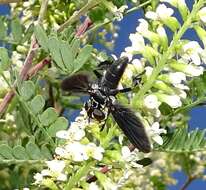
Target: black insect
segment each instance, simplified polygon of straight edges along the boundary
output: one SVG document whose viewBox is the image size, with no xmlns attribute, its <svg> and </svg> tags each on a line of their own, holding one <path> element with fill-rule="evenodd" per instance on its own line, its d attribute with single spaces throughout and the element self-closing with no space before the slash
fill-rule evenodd
<svg viewBox="0 0 206 190">
<path fill-rule="evenodd" d="M 125 70 L 128 63 L 128 57 L 123 57 L 111 63 L 110 65 L 107 61 L 99 64 L 99 66 L 107 68 L 103 75 L 98 72 L 99 71 L 94 71 L 97 77 L 97 80 L 92 82 L 89 79 L 88 75 L 84 74 L 77 74 L 64 79 L 61 85 L 62 89 L 66 91 L 86 93 L 90 95 L 89 100 L 85 104 L 85 108 L 87 112 L 89 118 L 93 118 L 99 121 L 106 120 L 110 113 L 111 113 L 113 117 L 126 136 L 127 136 L 131 143 L 142 152 L 150 152 L 151 147 L 143 125 L 138 117 L 134 113 L 131 109 L 125 107 L 118 102 L 115 96 L 120 93 L 131 91 L 131 88 L 118 89 L 117 87 L 120 80 Z"/>
</svg>

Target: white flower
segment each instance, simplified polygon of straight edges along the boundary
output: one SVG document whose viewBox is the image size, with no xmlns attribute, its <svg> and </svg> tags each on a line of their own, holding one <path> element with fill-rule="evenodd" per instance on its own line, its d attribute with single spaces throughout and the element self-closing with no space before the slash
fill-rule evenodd
<svg viewBox="0 0 206 190">
<path fill-rule="evenodd" d="M 61 173 L 65 167 L 65 162 L 61 160 L 53 160 L 51 161 L 46 161 L 46 163 L 50 170 L 53 172 Z"/>
<path fill-rule="evenodd" d="M 177 7 L 179 6 L 177 5 L 182 6 L 186 6 L 185 0 L 160 0 L 161 2 L 165 2 L 169 3 L 174 6 Z"/>
<path fill-rule="evenodd" d="M 163 20 L 168 18 L 168 17 L 172 16 L 173 12 L 174 13 L 173 9 L 169 8 L 168 8 L 163 4 L 161 4 L 157 7 L 156 12 L 150 11 L 148 11 L 145 15 L 145 17 L 153 20 Z"/>
<path fill-rule="evenodd" d="M 121 57 L 126 57 L 124 56 L 128 57 L 129 61 L 131 61 L 133 56 L 132 52 L 127 52 L 129 51 L 125 52 L 122 52 L 120 56 Z M 125 47 L 125 49 L 126 49 L 126 48 Z"/>
<path fill-rule="evenodd" d="M 123 13 L 124 13 L 127 8 L 128 10 L 128 6 L 126 5 L 124 5 L 120 7 L 116 13 L 116 15 L 118 19 L 117 20 L 119 21 L 123 19 Z"/>
<path fill-rule="evenodd" d="M 161 129 L 159 128 L 159 124 L 160 123 L 156 122 L 154 123 L 153 123 L 149 130 L 149 133 L 148 133 L 152 140 L 153 140 L 160 145 L 164 144 L 163 143 L 163 140 L 161 136 L 159 135 L 163 133 L 164 133 L 165 135 L 166 131 L 165 129 Z"/>
<path fill-rule="evenodd" d="M 43 175 L 41 173 L 37 173 L 34 175 L 35 183 L 36 184 L 40 184 L 43 180 Z"/>
<path fill-rule="evenodd" d="M 125 48 L 125 51 L 132 54 L 134 52 L 140 52 L 144 50 L 145 44 L 143 36 L 137 33 L 133 33 L 135 34 L 130 34 L 129 39 L 131 40 L 132 44 L 132 46 L 130 47 Z"/>
<path fill-rule="evenodd" d="M 89 190 L 99 190 L 99 188 L 95 182 L 93 182 L 89 184 Z"/>
<path fill-rule="evenodd" d="M 159 100 L 163 102 L 164 102 L 170 106 L 170 107 L 175 108 L 181 107 L 182 103 L 179 96 L 175 95 L 169 95 L 157 93 L 156 95 L 157 95 Z"/>
<path fill-rule="evenodd" d="M 51 175 L 51 171 L 48 169 L 43 169 L 41 172 L 42 176 L 50 176 Z"/>
<path fill-rule="evenodd" d="M 180 89 L 175 89 L 177 90 L 176 94 L 183 99 L 184 99 L 188 96 L 187 95 L 185 91 Z"/>
<path fill-rule="evenodd" d="M 146 67 L 145 68 L 146 71 L 145 74 L 148 78 L 151 76 L 153 69 L 152 67 L 148 66 Z"/>
<path fill-rule="evenodd" d="M 67 130 L 61 130 L 56 133 L 56 137 L 64 139 L 69 139 L 69 134 Z"/>
<path fill-rule="evenodd" d="M 160 102 L 158 100 L 157 96 L 156 96 L 152 94 L 149 95 L 144 98 L 144 104 L 147 108 L 152 109 L 158 108 L 160 104 Z"/>
<path fill-rule="evenodd" d="M 67 156 L 67 151 L 65 149 L 61 147 L 58 147 L 55 149 L 55 153 L 60 156 L 64 158 L 68 157 Z"/>
<path fill-rule="evenodd" d="M 122 157 L 124 160 L 127 160 L 128 157 L 130 157 L 131 153 L 129 148 L 127 147 L 129 146 L 123 146 L 121 151 Z"/>
<path fill-rule="evenodd" d="M 183 84 L 174 84 L 175 87 L 182 90 L 189 90 L 189 87 Z"/>
<path fill-rule="evenodd" d="M 57 132 L 56 135 L 59 139 L 60 138 L 72 141 L 76 140 L 77 141 L 81 140 L 85 135 L 85 131 L 81 128 L 80 123 L 76 122 L 73 122 L 69 128 L 68 130 L 62 130 Z"/>
<path fill-rule="evenodd" d="M 189 42 L 183 46 L 183 54 L 181 55 L 183 59 L 188 60 L 186 61 L 190 61 L 190 60 L 196 65 L 200 65 L 201 63 L 201 54 L 203 53 L 203 49 L 200 46 L 196 41 L 191 41 Z"/>
<path fill-rule="evenodd" d="M 137 168 L 141 168 L 144 166 L 136 163 L 138 162 L 136 161 L 143 159 L 144 157 L 144 153 L 139 152 L 139 150 L 137 149 L 133 150 L 135 151 L 130 152 L 129 148 L 125 146 L 121 148 L 123 149 L 121 151 L 122 155 L 122 159 L 126 161 L 127 163 L 126 162 L 127 166 L 125 167 L 129 168 L 127 167 L 131 168 L 130 167 Z"/>
<path fill-rule="evenodd" d="M 185 70 L 184 72 L 187 74 L 189 74 L 191 76 L 198 76 L 203 74 L 204 68 L 200 66 L 198 67 L 194 65 L 188 65 Z"/>
<path fill-rule="evenodd" d="M 149 29 L 149 25 L 148 22 L 144 19 L 139 19 L 138 21 L 140 22 L 138 26 L 136 27 L 136 31 L 140 33 L 140 34 L 144 34 L 149 32 L 148 27 Z"/>
<path fill-rule="evenodd" d="M 186 75 L 184 73 L 180 72 L 177 72 L 173 73 L 169 73 L 169 79 L 172 84 L 180 84 L 181 82 L 186 80 Z"/>
<path fill-rule="evenodd" d="M 103 148 L 99 146 L 100 147 L 95 146 L 97 145 L 93 143 L 90 143 L 86 145 L 86 152 L 89 157 L 93 157 L 95 159 L 100 161 L 101 159 L 102 161 L 104 149 Z"/>
<path fill-rule="evenodd" d="M 201 21 L 205 23 L 206 23 L 206 7 L 203 7 L 198 13 L 199 16 Z"/>
<path fill-rule="evenodd" d="M 15 120 L 14 116 L 9 113 L 7 113 L 5 117 L 5 120 L 8 122 L 14 122 Z"/>
<path fill-rule="evenodd" d="M 56 178 L 57 180 L 62 181 L 67 181 L 67 175 L 63 173 L 59 173 L 59 174 Z"/>
<path fill-rule="evenodd" d="M 128 10 L 128 6 L 126 5 L 121 6 L 120 8 L 118 8 L 115 6 L 113 6 L 112 10 L 111 10 L 114 14 L 118 21 L 121 21 L 123 18 L 123 13 L 124 13 L 127 8 Z"/>
<path fill-rule="evenodd" d="M 22 68 L 23 64 L 22 55 L 17 52 L 18 51 L 13 51 L 12 54 L 12 58 L 11 56 L 12 62 L 13 64 L 14 62 L 15 66 L 17 66 L 18 69 Z"/>
<path fill-rule="evenodd" d="M 157 32 L 159 35 L 159 36 L 166 37 L 167 37 L 166 31 L 165 30 L 163 26 L 162 28 L 161 24 L 159 27 L 158 25 Z"/>
<path fill-rule="evenodd" d="M 144 61 L 142 60 L 137 59 L 133 59 L 132 63 L 138 73 L 142 72 L 144 69 Z"/>
<path fill-rule="evenodd" d="M 132 64 L 131 64 L 127 65 L 127 66 L 124 73 L 123 77 L 125 78 L 125 77 L 129 79 L 131 79 L 133 75 L 134 67 Z"/>
<path fill-rule="evenodd" d="M 74 142 L 65 146 L 65 149 L 67 152 L 68 157 L 70 158 L 74 161 L 81 162 L 79 161 L 87 160 L 89 158 L 86 152 L 86 146 L 81 144 L 82 143 L 76 142 Z"/>
</svg>

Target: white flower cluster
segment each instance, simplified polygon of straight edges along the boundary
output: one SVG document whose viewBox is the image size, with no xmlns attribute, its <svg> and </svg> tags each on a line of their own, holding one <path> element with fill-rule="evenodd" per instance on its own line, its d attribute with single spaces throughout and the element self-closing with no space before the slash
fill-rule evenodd
<svg viewBox="0 0 206 190">
<path fill-rule="evenodd" d="M 64 173 L 65 165 L 65 161 L 57 160 L 53 160 L 51 161 L 47 161 L 46 163 L 48 167 L 48 169 L 45 169 L 40 172 L 42 173 L 37 173 L 34 175 L 35 183 L 36 184 L 40 184 L 44 183 L 45 178 L 47 177 L 51 177 L 55 180 L 61 181 L 65 181 L 67 180 L 67 176 L 65 172 Z"/>
<path fill-rule="evenodd" d="M 100 146 L 98 146 L 94 143 L 89 142 L 85 143 L 86 142 L 82 143 L 81 141 L 85 136 L 85 127 L 89 125 L 90 123 L 90 126 L 92 122 L 88 123 L 88 119 L 86 115 L 86 110 L 81 110 L 80 115 L 76 118 L 74 122 L 72 122 L 68 130 L 62 130 L 57 132 L 56 135 L 59 138 L 65 141 L 63 144 L 55 149 L 56 157 L 59 159 L 46 162 L 47 165 L 49 169 L 45 169 L 40 172 L 42 173 L 37 173 L 34 177 L 36 181 L 35 182 L 36 184 L 40 184 L 43 182 L 44 178 L 48 176 L 53 178 L 56 180 L 64 181 L 68 178 L 64 170 L 67 161 L 68 162 L 81 162 L 89 159 L 92 158 L 95 160 L 101 161 L 103 157 L 104 149 Z"/>
<path fill-rule="evenodd" d="M 55 153 L 60 156 L 60 157 L 65 159 L 69 159 L 76 162 L 80 162 L 84 160 L 88 160 L 91 157 L 97 160 L 102 160 L 103 156 L 104 149 L 100 146 L 95 145 L 97 144 L 91 143 L 83 144 L 80 142 L 85 135 L 85 130 L 84 132 L 85 127 L 89 125 L 88 123 L 88 119 L 84 117 L 87 113 L 83 110 L 81 113 L 81 115 L 76 118 L 74 122 L 70 125 L 69 129 L 67 130 L 58 131 L 56 135 L 59 138 L 64 139 L 67 141 L 66 142 L 63 146 L 59 147 L 56 148 Z"/>
<path fill-rule="evenodd" d="M 153 82 L 152 89 L 144 95 L 143 104 L 144 109 L 154 118 L 149 121 L 150 126 L 148 132 L 151 139 L 161 145 L 163 142 L 160 136 L 161 133 L 165 133 L 167 131 L 159 129 L 157 120 L 161 121 L 161 113 L 158 107 L 163 103 L 165 103 L 174 109 L 182 106 L 182 102 L 186 99 L 189 88 L 186 82 L 193 77 L 196 77 L 202 75 L 204 70 L 204 65 L 206 62 L 206 50 L 200 46 L 197 41 L 188 41 L 180 39 L 174 49 L 178 49 L 173 52 L 170 52 L 167 57 L 168 61 L 159 73 L 157 79 Z M 130 60 L 132 64 L 127 67 L 123 80 L 127 81 L 136 75 L 143 73 L 143 77 L 144 83 L 149 81 L 156 71 L 155 69 L 161 62 L 162 54 L 168 47 L 174 44 L 169 44 L 169 40 L 164 26 L 169 27 L 172 31 L 178 28 L 180 25 L 176 18 L 172 16 L 174 12 L 173 8 L 169 8 L 164 4 L 160 4 L 155 11 L 148 11 L 145 15 L 146 19 L 139 19 L 139 24 L 136 29 L 135 33 L 130 34 L 129 38 L 131 41 L 131 46 L 125 48 L 125 52 L 122 53 L 121 56 L 127 56 Z M 177 8 L 181 11 L 182 16 L 184 16 L 185 12 L 189 11 L 184 0 L 170 0 L 172 1 L 162 0 L 162 2 L 166 2 Z M 206 9 L 204 6 L 197 15 L 203 23 L 205 21 Z M 156 27 L 155 31 L 151 30 L 150 22 L 155 22 Z M 139 61 L 137 58 L 133 59 L 134 55 L 141 55 L 142 57 Z M 202 38 L 206 39 L 206 33 L 204 33 L 204 38 L 201 30 Z"/>
</svg>

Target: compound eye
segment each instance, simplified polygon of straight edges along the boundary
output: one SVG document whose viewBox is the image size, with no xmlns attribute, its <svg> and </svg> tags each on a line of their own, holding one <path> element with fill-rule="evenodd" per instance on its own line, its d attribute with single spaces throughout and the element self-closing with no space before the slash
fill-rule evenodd
<svg viewBox="0 0 206 190">
<path fill-rule="evenodd" d="M 102 111 L 98 109 L 94 109 L 93 112 L 93 116 L 96 120 L 100 121 L 105 119 L 105 115 Z"/>
</svg>

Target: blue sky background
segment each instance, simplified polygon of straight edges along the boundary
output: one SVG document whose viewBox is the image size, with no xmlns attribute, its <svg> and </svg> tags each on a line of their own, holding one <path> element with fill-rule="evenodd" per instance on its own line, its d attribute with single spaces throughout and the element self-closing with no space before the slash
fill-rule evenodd
<svg viewBox="0 0 206 190">
<path fill-rule="evenodd" d="M 119 23 L 120 25 L 119 35 L 116 42 L 115 46 L 114 51 L 108 53 L 112 53 L 118 56 L 119 56 L 122 51 L 124 51 L 124 47 L 131 45 L 131 43 L 128 38 L 130 33 L 134 33 L 137 25 L 137 21 L 140 17 L 144 16 L 143 15 L 142 11 L 137 11 L 128 15 Z M 198 128 L 202 129 L 206 128 L 205 126 L 206 122 L 206 107 L 200 107 L 193 109 L 190 114 L 191 114 L 191 118 L 189 122 L 190 128 L 191 129 Z M 176 190 L 180 189 L 186 180 L 186 176 L 181 172 L 177 172 L 172 175 L 177 179 L 178 179 L 178 183 L 176 186 L 172 186 L 167 189 L 171 190 Z M 199 180 L 195 180 L 187 189 L 188 190 L 206 190 L 206 181 Z M 188 39 L 195 40 L 197 40 L 197 36 L 192 30 L 188 31 L 184 37 Z M 0 15 L 10 14 L 9 13 L 9 7 L 6 5 L 0 5 Z M 186 0 L 187 4 L 191 9 L 193 2 L 193 0 Z"/>
</svg>

